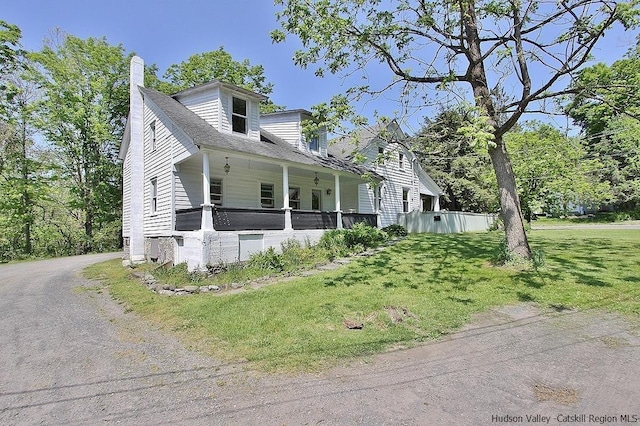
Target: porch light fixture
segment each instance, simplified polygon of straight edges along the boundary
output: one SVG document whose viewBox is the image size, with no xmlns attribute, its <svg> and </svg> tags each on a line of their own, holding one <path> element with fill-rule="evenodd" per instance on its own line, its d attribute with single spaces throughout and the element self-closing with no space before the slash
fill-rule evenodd
<svg viewBox="0 0 640 426">
<path fill-rule="evenodd" d="M 225 174 L 228 174 L 230 170 L 230 165 L 228 163 L 228 157 L 225 157 L 226 162 L 223 168 L 224 168 Z"/>
<path fill-rule="evenodd" d="M 328 195 L 331 195 L 332 191 L 329 187 L 326 191 L 327 196 Z"/>
<path fill-rule="evenodd" d="M 319 180 L 317 173 L 316 171 L 315 176 L 313 180 L 315 184 L 315 186 L 318 186 Z"/>
</svg>

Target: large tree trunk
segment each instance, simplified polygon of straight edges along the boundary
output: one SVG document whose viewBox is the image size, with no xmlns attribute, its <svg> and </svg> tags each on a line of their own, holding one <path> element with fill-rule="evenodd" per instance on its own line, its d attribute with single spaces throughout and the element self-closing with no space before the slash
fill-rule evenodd
<svg viewBox="0 0 640 426">
<path fill-rule="evenodd" d="M 504 222 L 507 248 L 513 255 L 527 259 L 531 259 L 531 253 L 524 227 L 524 224 L 517 191 L 515 178 L 507 151 L 501 136 L 493 141 L 497 144 L 495 148 L 489 148 L 489 153 L 495 173 L 499 190 L 501 210 L 501 216 Z"/>
</svg>

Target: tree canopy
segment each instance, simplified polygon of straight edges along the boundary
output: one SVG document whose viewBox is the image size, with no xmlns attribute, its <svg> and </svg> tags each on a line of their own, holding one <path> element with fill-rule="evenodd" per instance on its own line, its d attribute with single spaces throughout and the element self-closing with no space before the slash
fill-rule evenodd
<svg viewBox="0 0 640 426">
<path fill-rule="evenodd" d="M 485 150 L 477 145 L 471 146 L 459 129 L 467 123 L 465 116 L 469 111 L 463 108 L 458 108 L 440 111 L 433 119 L 426 119 L 422 128 L 411 140 L 411 149 L 417 154 L 424 169 L 443 191 L 444 195 L 440 201 L 440 207 L 447 210 L 476 212 L 481 213 L 497 210 L 497 202 L 495 190 L 495 178 L 491 177 L 490 160 Z"/>
<path fill-rule="evenodd" d="M 89 38 L 85 40 L 66 34 L 57 34 L 56 38 L 50 40 L 40 52 L 34 52 L 29 55 L 37 66 L 29 77 L 42 88 L 42 98 L 38 105 L 39 120 L 38 127 L 43 136 L 52 144 L 62 178 L 72 180 L 69 208 L 79 208 L 84 226 L 85 238 L 82 251 L 92 250 L 94 231 L 119 218 L 121 213 L 121 169 L 117 159 L 117 149 L 123 134 L 128 107 L 128 57 L 122 46 L 112 46 L 104 39 Z"/>
<path fill-rule="evenodd" d="M 232 84 L 266 96 L 270 95 L 273 90 L 273 85 L 267 81 L 262 65 L 251 65 L 249 60 L 235 61 L 230 54 L 221 47 L 219 49 L 190 56 L 187 60 L 180 63 L 170 65 L 162 77 L 166 80 L 157 79 L 157 67 L 152 66 L 147 69 L 147 79 L 146 84 L 168 94 L 172 94 L 182 90 L 216 80 Z M 283 108 L 275 104 L 268 99 L 261 104 L 262 112 L 273 112 Z"/>
<path fill-rule="evenodd" d="M 505 138 L 510 151 L 517 183 L 521 198 L 522 208 L 526 219 L 530 221 L 536 213 L 545 212 L 556 216 L 568 214 L 572 208 L 583 206 L 597 207 L 610 198 L 609 182 L 598 180 L 597 172 L 603 165 L 596 159 L 590 158 L 582 139 L 568 137 L 552 126 L 538 122 L 529 122 L 522 130 L 508 133 Z"/>
<path fill-rule="evenodd" d="M 576 93 L 567 107 L 568 114 L 582 128 L 587 144 L 587 149 L 591 156 L 600 160 L 602 167 L 598 169 L 597 174 L 600 180 L 610 182 L 613 193 L 612 203 L 617 207 L 626 210 L 634 210 L 640 208 L 640 43 L 627 53 L 626 57 L 614 62 L 611 66 L 599 63 L 582 71 L 571 87 Z"/>
<path fill-rule="evenodd" d="M 272 39 L 277 42 L 285 40 L 288 35 L 295 35 L 302 43 L 302 48 L 294 53 L 294 62 L 302 67 L 315 66 L 316 75 L 343 72 L 351 73 L 380 66 L 388 70 L 389 78 L 379 87 L 362 84 L 353 85 L 342 100 L 380 93 L 394 86 L 399 86 L 400 102 L 405 111 L 431 103 L 437 92 L 422 90 L 426 86 L 446 92 L 450 98 L 471 100 L 477 106 L 478 122 L 494 137 L 486 142 L 497 180 L 508 249 L 511 254 L 529 258 L 531 254 L 524 228 L 515 181 L 503 137 L 518 121 L 525 112 L 541 110 L 544 100 L 566 93 L 567 78 L 581 69 L 589 58 L 595 45 L 612 25 L 619 23 L 628 28 L 637 24 L 638 0 L 581 0 L 555 1 L 469 0 L 456 2 L 447 0 L 382 2 L 378 0 L 276 0 L 282 8 L 277 14 L 282 28 L 272 31 Z"/>
</svg>

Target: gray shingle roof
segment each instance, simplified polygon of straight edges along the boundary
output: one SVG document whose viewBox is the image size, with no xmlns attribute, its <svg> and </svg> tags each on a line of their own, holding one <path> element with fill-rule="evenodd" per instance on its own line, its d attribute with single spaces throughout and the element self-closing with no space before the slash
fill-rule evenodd
<svg viewBox="0 0 640 426">
<path fill-rule="evenodd" d="M 262 129 L 260 141 L 253 140 L 242 136 L 223 133 L 219 131 L 200 117 L 173 98 L 153 89 L 139 87 L 141 92 L 145 98 L 150 100 L 198 146 L 209 147 L 255 155 L 266 158 L 283 160 L 311 166 L 318 166 L 359 175 L 372 172 L 366 168 L 338 158 L 322 158 L 299 150 L 280 138 Z"/>
<path fill-rule="evenodd" d="M 352 135 L 340 137 L 330 141 L 328 149 L 329 154 L 335 157 L 345 159 L 352 159 L 355 153 L 364 150 L 385 128 L 387 126 L 379 123 L 370 127 L 364 127 L 358 130 Z"/>
</svg>

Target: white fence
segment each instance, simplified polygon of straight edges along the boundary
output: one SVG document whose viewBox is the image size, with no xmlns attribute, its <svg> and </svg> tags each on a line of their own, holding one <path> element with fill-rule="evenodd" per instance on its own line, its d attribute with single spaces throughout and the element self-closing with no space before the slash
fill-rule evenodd
<svg viewBox="0 0 640 426">
<path fill-rule="evenodd" d="M 471 232 L 486 231 L 497 221 L 498 214 L 483 214 L 452 211 L 426 212 L 413 211 L 408 213 L 402 213 L 398 215 L 398 223 L 406 228 L 409 233 L 452 233 Z"/>
</svg>

